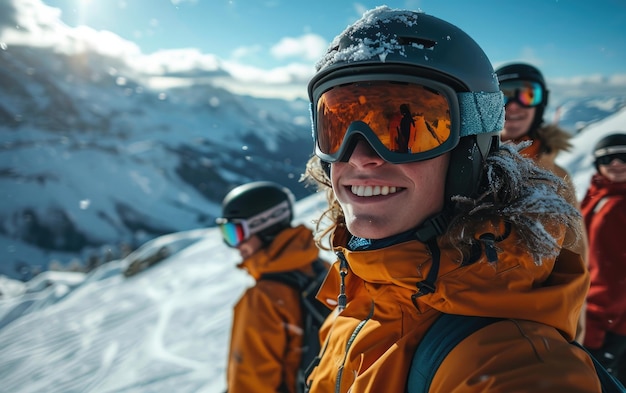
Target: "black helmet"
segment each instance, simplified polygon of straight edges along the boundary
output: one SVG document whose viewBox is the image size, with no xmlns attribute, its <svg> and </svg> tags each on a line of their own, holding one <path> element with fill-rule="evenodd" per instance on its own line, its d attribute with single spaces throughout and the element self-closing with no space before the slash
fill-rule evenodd
<svg viewBox="0 0 626 393">
<path fill-rule="evenodd" d="M 316 114 L 316 91 L 335 82 L 339 84 L 347 78 L 362 77 L 364 81 L 369 76 L 380 79 L 390 75 L 402 75 L 419 77 L 441 83 L 453 89 L 459 97 L 461 127 L 472 129 L 461 131 L 459 142 L 452 150 L 446 182 L 446 200 L 455 195 L 472 196 L 478 192 L 484 160 L 490 151 L 499 149 L 499 136 L 504 118 L 503 100 L 491 63 L 484 52 L 472 38 L 459 28 L 445 21 L 421 12 L 391 9 L 382 5 L 365 13 L 361 19 L 349 27 L 334 39 L 325 55 L 316 65 L 317 72 L 308 85 L 312 116 Z M 463 108 L 459 93 L 469 98 Z"/>
<path fill-rule="evenodd" d="M 613 133 L 602 138 L 598 141 L 594 147 L 594 163 L 597 170 L 599 165 L 598 160 L 599 158 L 611 155 L 622 154 L 626 154 L 626 133 Z"/>
<path fill-rule="evenodd" d="M 259 181 L 245 184 L 234 188 L 226 195 L 222 203 L 222 217 L 217 219 L 217 223 L 223 223 L 233 219 L 248 220 L 249 232 L 247 236 L 258 235 L 265 244 L 269 244 L 277 234 L 286 228 L 290 227 L 293 216 L 293 208 L 295 199 L 291 191 L 285 187 L 269 181 Z"/>
<path fill-rule="evenodd" d="M 516 80 L 531 81 L 537 82 L 541 85 L 543 92 L 543 100 L 536 108 L 535 115 L 529 131 L 531 137 L 534 138 L 538 137 L 534 134 L 543 122 L 543 116 L 548 103 L 549 90 L 547 88 L 545 80 L 541 72 L 535 67 L 529 64 L 523 63 L 512 63 L 499 67 L 496 71 L 499 83 Z"/>
</svg>

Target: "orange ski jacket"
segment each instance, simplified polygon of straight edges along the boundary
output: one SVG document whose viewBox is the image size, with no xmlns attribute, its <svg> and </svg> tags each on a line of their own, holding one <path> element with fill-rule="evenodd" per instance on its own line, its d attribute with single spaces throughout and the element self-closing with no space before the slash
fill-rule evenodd
<svg viewBox="0 0 626 393">
<path fill-rule="evenodd" d="M 259 279 L 264 273 L 274 273 L 293 270 L 301 270 L 308 274 L 312 273 L 311 264 L 318 256 L 318 250 L 314 242 L 312 232 L 304 226 L 289 228 L 281 232 L 268 247 L 260 250 L 237 266 L 245 270 L 257 281 L 256 285 L 247 289 L 235 307 L 231 334 L 230 353 L 227 373 L 228 393 L 257 393 L 296 392 L 296 376 L 300 363 L 303 327 L 301 325 L 300 295 L 297 290 L 284 283 Z"/>
<path fill-rule="evenodd" d="M 461 266 L 458 253 L 439 244 L 440 266 L 435 292 L 411 299 L 417 291 L 416 284 L 426 278 L 432 263 L 431 252 L 425 244 L 414 240 L 381 249 L 364 251 L 350 251 L 344 248 L 348 234 L 336 232 L 333 241 L 336 250 L 346 258 L 344 282 L 347 305 L 341 312 L 337 309 L 329 316 L 320 333 L 322 346 L 320 362 L 308 379 L 311 393 L 386 392 L 405 392 L 408 372 L 416 347 L 429 327 L 441 312 L 456 314 L 507 318 L 475 333 L 453 349 L 440 366 L 429 391 L 442 393 L 579 392 L 601 392 L 592 361 L 584 351 L 568 343 L 574 336 L 580 311 L 590 280 L 581 257 L 563 248 L 558 258 L 546 258 L 538 265 L 522 246 L 516 233 L 512 231 L 509 236 L 496 244 L 498 259 L 496 263 L 489 263 L 484 254 L 473 264 Z M 341 281 L 339 260 L 333 266 L 317 298 L 333 307 L 336 303 Z M 504 224 L 497 226 L 488 225 L 474 237 L 478 240 L 483 233 L 502 234 Z M 554 237 L 562 243 L 564 231 L 559 225 L 550 230 Z"/>
</svg>

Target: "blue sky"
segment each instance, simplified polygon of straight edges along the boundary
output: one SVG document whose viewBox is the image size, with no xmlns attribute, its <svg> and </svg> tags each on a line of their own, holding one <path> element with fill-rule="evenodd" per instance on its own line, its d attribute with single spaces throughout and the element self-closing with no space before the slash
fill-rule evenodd
<svg viewBox="0 0 626 393">
<path fill-rule="evenodd" d="M 159 50 L 190 47 L 214 54 L 223 59 L 237 60 L 263 68 L 270 68 L 306 57 L 304 53 L 295 52 L 290 56 L 271 50 L 287 38 L 299 39 L 308 34 L 320 36 L 327 43 L 344 28 L 359 17 L 364 10 L 383 4 L 396 8 L 420 9 L 457 25 L 474 37 L 485 50 L 494 64 L 520 59 L 534 62 L 545 69 L 545 73 L 553 77 L 569 77 L 596 74 L 626 73 L 626 3 L 621 0 L 578 1 L 566 0 L 538 0 L 516 1 L 488 0 L 421 0 L 376 2 L 372 1 L 353 2 L 330 0 L 303 1 L 285 0 L 82 0 L 44 0 L 46 4 L 62 9 L 62 21 L 71 26 L 83 24 L 99 30 L 109 30 L 137 44 L 145 54 Z"/>
<path fill-rule="evenodd" d="M 227 70 L 233 79 L 222 84 L 236 93 L 287 98 L 306 97 L 306 84 L 313 74 L 313 68 L 335 36 L 369 9 L 385 4 L 393 8 L 419 9 L 453 23 L 467 32 L 482 46 L 495 67 L 511 61 L 526 61 L 538 66 L 554 89 L 551 97 L 588 95 L 590 91 L 626 95 L 626 3 L 622 0 L 528 0 L 518 1 L 496 0 L 410 0 L 381 2 L 367 1 L 320 0 L 312 1 L 277 0 L 0 0 L 0 10 L 4 3 L 15 9 L 18 16 L 16 25 L 0 30 L 0 45 L 23 44 L 38 46 L 51 46 L 60 51 L 79 51 L 88 46 L 108 55 L 122 58 L 136 69 L 151 76 L 150 87 L 165 88 L 181 81 L 151 78 L 156 75 L 187 74 Z"/>
</svg>

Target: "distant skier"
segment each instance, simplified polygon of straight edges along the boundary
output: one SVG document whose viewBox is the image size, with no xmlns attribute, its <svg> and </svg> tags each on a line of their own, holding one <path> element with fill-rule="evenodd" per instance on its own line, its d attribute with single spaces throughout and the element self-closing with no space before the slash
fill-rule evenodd
<svg viewBox="0 0 626 393">
<path fill-rule="evenodd" d="M 311 231 L 303 225 L 292 227 L 294 197 L 288 189 L 271 182 L 253 182 L 236 187 L 225 196 L 222 206 L 222 217 L 216 220 L 226 244 L 237 249 L 244 260 L 237 266 L 245 270 L 256 280 L 256 284 L 245 292 L 235 307 L 232 326 L 229 361 L 227 371 L 228 393 L 274 393 L 279 392 L 296 393 L 298 371 L 300 367 L 303 341 L 303 314 L 300 304 L 300 292 L 294 287 L 274 279 L 281 273 L 296 271 L 308 276 L 314 276 L 313 262 L 318 260 L 318 252 Z"/>
<path fill-rule="evenodd" d="M 600 139 L 595 146 L 593 154 L 597 171 L 592 177 L 590 186 L 581 205 L 589 239 L 589 265 L 591 277 L 591 284 L 587 299 L 585 345 L 603 365 L 617 377 L 622 383 L 626 383 L 626 243 L 624 233 L 626 226 L 626 133 L 615 133 Z"/>
<path fill-rule="evenodd" d="M 414 133 L 415 126 L 415 122 L 413 118 L 408 104 L 400 104 L 400 110 L 401 118 L 399 126 L 397 128 L 397 145 L 398 147 L 397 152 L 402 153 L 406 153 L 410 152 L 409 142 L 411 138 L 412 130 Z"/>
</svg>

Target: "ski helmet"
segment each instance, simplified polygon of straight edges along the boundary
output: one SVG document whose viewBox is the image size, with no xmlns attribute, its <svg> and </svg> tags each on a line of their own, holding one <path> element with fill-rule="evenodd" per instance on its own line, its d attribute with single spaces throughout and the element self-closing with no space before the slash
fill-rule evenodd
<svg viewBox="0 0 626 393">
<path fill-rule="evenodd" d="M 458 125 L 455 141 L 448 149 L 451 153 L 446 182 L 446 202 L 454 195 L 473 196 L 478 192 L 484 160 L 490 152 L 498 149 L 500 132 L 504 121 L 504 107 L 502 97 L 492 65 L 484 52 L 472 38 L 459 28 L 447 22 L 422 12 L 392 9 L 386 6 L 381 6 L 365 13 L 361 19 L 350 26 L 334 39 L 325 55 L 316 65 L 316 73 L 308 85 L 314 136 L 316 138 L 316 122 L 317 100 L 323 92 L 352 80 L 366 81 L 370 79 L 381 80 L 388 78 L 392 80 L 416 78 L 428 81 L 434 81 L 451 89 L 453 97 L 449 106 L 457 105 L 455 121 Z M 348 144 L 340 160 L 347 161 L 358 139 L 347 135 L 343 143 Z M 326 170 L 329 164 L 318 153 Z M 367 141 L 378 152 L 370 140 Z"/>
<path fill-rule="evenodd" d="M 256 234 L 265 245 L 269 244 L 279 232 L 291 226 L 291 221 L 293 217 L 293 208 L 295 199 L 290 189 L 268 181 L 257 181 L 238 186 L 231 190 L 225 197 L 222 203 L 222 216 L 215 221 L 219 224 L 223 224 L 231 222 L 246 222 L 245 234 L 240 235 L 239 243 Z"/>
<path fill-rule="evenodd" d="M 602 138 L 598 141 L 594 147 L 594 163 L 597 170 L 599 169 L 599 160 L 603 157 L 615 155 L 619 155 L 626 156 L 626 133 L 613 133 Z"/>
<path fill-rule="evenodd" d="M 542 89 L 542 101 L 536 108 L 535 114 L 528 133 L 530 137 L 534 139 L 537 138 L 536 132 L 543 122 L 543 116 L 548 103 L 549 90 L 547 88 L 545 80 L 541 72 L 535 67 L 529 64 L 523 63 L 512 63 L 499 67 L 496 71 L 499 83 L 507 81 L 514 81 L 519 80 L 536 82 L 540 84 Z"/>
</svg>

